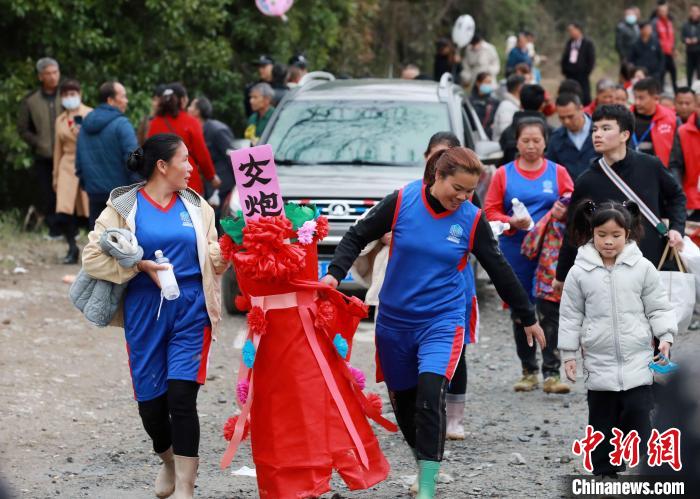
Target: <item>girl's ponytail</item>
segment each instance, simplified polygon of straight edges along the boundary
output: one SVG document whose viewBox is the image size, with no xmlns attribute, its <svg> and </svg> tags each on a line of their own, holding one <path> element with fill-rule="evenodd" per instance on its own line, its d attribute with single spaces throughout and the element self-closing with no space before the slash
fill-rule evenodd
<svg viewBox="0 0 700 499">
<path fill-rule="evenodd" d="M 644 233 L 642 215 L 640 207 L 635 201 L 628 200 L 622 203 L 622 205 L 628 212 L 630 216 L 629 233 L 629 239 L 635 241 L 640 241 L 642 238 Z"/>
<path fill-rule="evenodd" d="M 593 228 L 592 219 L 597 207 L 593 200 L 587 199 L 578 203 L 574 209 L 569 221 L 569 234 L 576 247 L 586 244 L 593 236 Z"/>
</svg>

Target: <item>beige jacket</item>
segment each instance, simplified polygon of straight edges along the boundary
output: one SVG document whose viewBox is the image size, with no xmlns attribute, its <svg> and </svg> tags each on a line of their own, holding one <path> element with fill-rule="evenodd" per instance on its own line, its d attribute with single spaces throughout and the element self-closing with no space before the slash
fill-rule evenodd
<svg viewBox="0 0 700 499">
<path fill-rule="evenodd" d="M 83 249 L 82 258 L 83 269 L 94 278 L 119 284 L 128 282 L 139 272 L 136 267 L 126 268 L 119 265 L 115 259 L 101 250 L 99 243 L 101 233 L 108 228 L 124 228 L 136 233 L 135 220 L 137 208 L 137 193 L 146 183 L 140 183 L 129 186 L 120 187 L 112 191 L 106 207 L 97 219 L 94 230 L 90 232 L 88 245 Z M 192 220 L 196 234 L 198 254 L 207 311 L 212 325 L 212 335 L 215 339 L 221 319 L 221 289 L 220 276 L 227 268 L 228 262 L 224 261 L 221 255 L 214 218 L 214 211 L 196 192 L 189 188 L 178 193 Z M 123 328 L 123 302 L 110 325 Z"/>
<path fill-rule="evenodd" d="M 79 216 L 88 216 L 89 212 L 88 196 L 79 186 L 79 181 L 75 173 L 75 158 L 77 139 L 79 129 L 69 116 L 68 111 L 63 111 L 56 120 L 53 160 L 53 187 L 56 193 L 56 213 L 75 214 Z M 76 114 L 85 117 L 93 109 L 82 103 Z"/>
<path fill-rule="evenodd" d="M 494 82 L 497 81 L 500 70 L 500 61 L 497 51 L 493 45 L 483 40 L 476 47 L 469 45 L 466 46 L 463 62 L 463 69 L 460 75 L 462 85 L 473 84 L 477 75 L 482 72 L 488 72 L 492 77 Z"/>
<path fill-rule="evenodd" d="M 351 273 L 354 279 L 360 284 L 368 288 L 365 298 L 365 303 L 374 306 L 379 306 L 379 293 L 383 284 L 388 263 L 389 247 L 380 240 L 376 240 L 369 243 L 362 251 L 351 267 Z"/>
</svg>

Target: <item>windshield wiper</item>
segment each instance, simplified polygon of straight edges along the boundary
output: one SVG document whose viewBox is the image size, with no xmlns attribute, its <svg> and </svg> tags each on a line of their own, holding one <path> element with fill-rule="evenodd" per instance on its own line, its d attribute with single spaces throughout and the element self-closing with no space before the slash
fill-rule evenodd
<svg viewBox="0 0 700 499">
<path fill-rule="evenodd" d="M 352 160 L 326 161 L 321 162 L 324 165 L 343 165 L 376 166 L 417 166 L 415 163 L 407 162 L 378 161 L 367 160 L 356 158 Z"/>
</svg>

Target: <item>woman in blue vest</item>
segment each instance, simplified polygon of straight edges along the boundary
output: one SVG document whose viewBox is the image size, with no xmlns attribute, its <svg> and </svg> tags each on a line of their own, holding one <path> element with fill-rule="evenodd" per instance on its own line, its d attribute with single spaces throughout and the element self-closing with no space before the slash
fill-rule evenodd
<svg viewBox="0 0 700 499">
<path fill-rule="evenodd" d="M 124 327 L 129 364 L 134 394 L 143 425 L 163 463 L 156 479 L 155 496 L 162 497 L 193 498 L 199 460 L 200 427 L 196 403 L 199 387 L 205 383 L 211 342 L 218 329 L 220 320 L 220 287 L 218 275 L 225 271 L 227 263 L 221 258 L 213 210 L 200 195 L 187 187 L 193 169 L 188 160 L 188 151 L 181 138 L 173 134 L 155 134 L 129 156 L 126 167 L 142 176 L 147 181 L 113 190 L 105 208 L 98 218 L 83 253 L 83 269 L 93 277 L 126 286 L 122 301 L 123 320 L 115 324 Z M 109 228 L 126 229 L 135 235 L 143 252 L 143 259 L 132 268 L 121 267 L 112 256 L 101 250 L 99 242 L 102 233 Z M 154 261 L 158 249 L 169 259 L 179 287 L 179 298 L 164 301 L 157 272 L 169 267 Z"/>
<path fill-rule="evenodd" d="M 491 277 L 499 293 L 522 322 L 529 344 L 535 338 L 544 346 L 544 336 L 525 291 L 499 250 L 487 221 L 481 210 L 468 201 L 476 188 L 482 171 L 481 162 L 474 152 L 465 148 L 457 147 L 437 152 L 429 159 L 427 168 L 435 174 L 428 184 L 419 179 L 384 198 L 368 215 L 345 234 L 322 281 L 334 287 L 341 281 L 364 246 L 392 231 L 389 261 L 384 282 L 380 292 L 376 331 L 378 381 L 385 381 L 399 426 L 407 442 L 415 454 L 419 465 L 419 499 L 434 498 L 435 483 L 443 453 L 446 432 L 445 399 L 447 386 L 455 371 L 464 343 L 466 299 L 468 285 L 463 272 L 471 252 Z"/>
<path fill-rule="evenodd" d="M 515 272 L 520 282 L 534 302 L 532 290 L 537 260 L 530 260 L 521 254 L 521 246 L 527 231 L 547 213 L 563 195 L 573 191 L 573 182 L 564 167 L 548 160 L 543 156 L 546 145 L 546 130 L 544 122 L 538 118 L 530 118 L 519 121 L 516 131 L 517 148 L 519 155 L 517 159 L 499 168 L 492 179 L 485 201 L 486 215 L 489 221 L 509 222 L 511 229 L 499 237 L 500 248 Z M 517 352 L 522 364 L 523 376 L 514 386 L 515 391 L 532 391 L 538 386 L 536 348 L 522 340 L 523 326 L 517 315 L 513 315 L 513 326 Z M 542 369 L 546 390 L 556 393 L 561 383 L 559 376 L 560 361 L 556 347 L 556 338 L 547 338 L 548 347 L 543 349 L 543 362 Z M 527 207 L 530 217 L 519 217 L 514 214 L 513 202 L 516 198 Z"/>
</svg>

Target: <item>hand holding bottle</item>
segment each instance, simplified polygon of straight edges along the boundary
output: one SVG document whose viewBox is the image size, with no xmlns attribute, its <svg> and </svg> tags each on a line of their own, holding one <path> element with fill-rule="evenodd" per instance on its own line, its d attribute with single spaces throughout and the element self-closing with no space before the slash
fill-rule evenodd
<svg viewBox="0 0 700 499">
<path fill-rule="evenodd" d="M 150 260 L 142 260 L 137 263 L 136 267 L 139 271 L 147 273 L 153 281 L 159 288 L 161 287 L 159 279 L 157 275 L 158 271 L 168 270 L 170 266 L 166 264 L 159 264 L 154 261 Z"/>
</svg>

